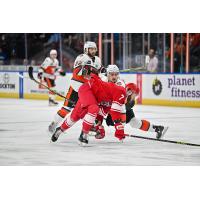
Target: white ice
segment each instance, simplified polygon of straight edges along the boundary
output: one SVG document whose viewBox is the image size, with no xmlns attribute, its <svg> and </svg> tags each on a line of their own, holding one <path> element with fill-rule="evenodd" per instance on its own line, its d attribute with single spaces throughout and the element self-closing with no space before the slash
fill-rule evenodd
<svg viewBox="0 0 200 200">
<path fill-rule="evenodd" d="M 67 166 L 72 165 L 90 165 L 94 166 L 123 165 L 200 165 L 200 147 L 186 146 L 178 144 L 165 143 L 133 138 L 127 138 L 123 143 L 119 143 L 113 135 L 115 130 L 111 127 L 106 127 L 106 137 L 102 140 L 97 140 L 90 136 L 89 147 L 80 147 L 77 140 L 79 136 L 81 128 L 81 121 L 76 124 L 64 134 L 60 136 L 59 140 L 55 143 L 50 142 L 50 137 L 47 128 L 59 107 L 49 107 L 47 101 L 7 99 L 0 99 L 0 165 L 63 165 Z M 137 117 L 150 120 L 153 124 L 162 124 L 170 127 L 164 139 L 175 140 L 200 144 L 200 109 L 196 108 L 165 107 L 153 106 L 146 106 L 136 105 L 134 110 Z M 125 133 L 151 137 L 155 137 L 154 133 L 146 133 L 133 129 L 127 124 Z M 60 106 L 63 104 L 60 102 Z"/>
</svg>

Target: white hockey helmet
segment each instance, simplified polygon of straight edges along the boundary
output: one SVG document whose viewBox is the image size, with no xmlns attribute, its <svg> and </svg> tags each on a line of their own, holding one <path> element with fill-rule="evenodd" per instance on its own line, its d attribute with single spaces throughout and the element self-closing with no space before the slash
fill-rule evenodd
<svg viewBox="0 0 200 200">
<path fill-rule="evenodd" d="M 96 43 L 95 42 L 87 41 L 86 41 L 84 45 L 84 52 L 88 53 L 88 49 L 91 48 L 96 48 L 97 49 Z"/>
<path fill-rule="evenodd" d="M 55 55 L 56 54 L 57 56 L 57 51 L 54 49 L 53 48 L 50 52 L 50 55 Z"/>
<path fill-rule="evenodd" d="M 119 68 L 115 65 L 108 65 L 106 72 L 107 70 L 107 74 L 115 72 L 113 73 L 119 73 Z"/>
</svg>

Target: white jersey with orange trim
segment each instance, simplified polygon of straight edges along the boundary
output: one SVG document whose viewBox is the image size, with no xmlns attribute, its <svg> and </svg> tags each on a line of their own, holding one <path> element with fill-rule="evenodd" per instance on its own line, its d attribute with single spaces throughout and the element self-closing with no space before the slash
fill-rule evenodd
<svg viewBox="0 0 200 200">
<path fill-rule="evenodd" d="M 81 85 L 87 81 L 87 80 L 82 74 L 83 66 L 85 66 L 88 62 L 89 61 L 91 62 L 93 66 L 99 70 L 101 67 L 101 62 L 99 57 L 97 56 L 96 56 L 92 58 L 90 57 L 86 54 L 80 54 L 75 60 L 73 70 L 73 72 L 70 85 L 77 93 Z"/>
<path fill-rule="evenodd" d="M 59 65 L 59 61 L 56 59 L 52 59 L 49 57 L 47 57 L 41 65 L 39 71 L 40 72 L 44 71 L 43 73 L 43 77 L 51 79 L 55 79 L 57 74 L 56 75 L 56 71 L 58 71 L 62 68 Z"/>
</svg>

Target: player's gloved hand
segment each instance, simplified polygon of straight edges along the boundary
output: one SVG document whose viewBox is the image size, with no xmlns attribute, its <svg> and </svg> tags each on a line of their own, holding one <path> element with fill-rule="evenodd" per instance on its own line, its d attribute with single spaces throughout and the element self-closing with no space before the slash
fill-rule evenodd
<svg viewBox="0 0 200 200">
<path fill-rule="evenodd" d="M 38 79 L 42 79 L 44 70 L 41 68 L 39 68 L 38 73 L 37 77 L 38 75 Z"/>
<path fill-rule="evenodd" d="M 89 65 L 85 65 L 83 66 L 82 67 L 82 74 L 83 76 L 87 76 L 90 75 L 91 71 L 91 66 Z"/>
<path fill-rule="evenodd" d="M 97 126 L 96 127 L 96 133 L 95 138 L 98 139 L 103 139 L 105 136 L 105 130 L 103 126 L 101 125 Z"/>
<path fill-rule="evenodd" d="M 62 71 L 59 72 L 61 76 L 65 76 L 66 74 L 66 72 Z"/>
<path fill-rule="evenodd" d="M 116 136 L 119 140 L 123 140 L 125 138 L 124 129 L 124 125 L 122 123 L 118 122 L 119 123 L 115 123 L 115 130 L 116 128 L 115 134 L 115 138 Z"/>
<path fill-rule="evenodd" d="M 38 75 L 38 79 L 42 79 L 43 73 L 44 72 L 39 72 Z"/>
</svg>

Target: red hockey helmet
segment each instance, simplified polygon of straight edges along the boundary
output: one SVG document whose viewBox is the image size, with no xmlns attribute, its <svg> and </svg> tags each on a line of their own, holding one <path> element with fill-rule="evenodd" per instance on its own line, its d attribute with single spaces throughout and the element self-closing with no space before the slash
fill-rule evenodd
<svg viewBox="0 0 200 200">
<path fill-rule="evenodd" d="M 127 85 L 126 83 L 126 89 L 128 93 L 129 90 L 129 95 L 127 92 L 127 94 L 128 96 L 132 94 L 132 93 L 139 94 L 139 88 L 135 85 L 137 84 L 132 83 L 128 83 Z"/>
</svg>

